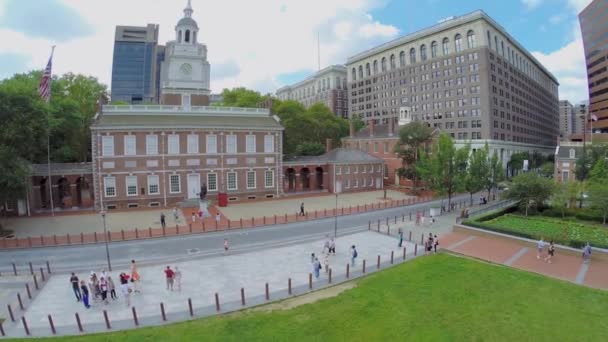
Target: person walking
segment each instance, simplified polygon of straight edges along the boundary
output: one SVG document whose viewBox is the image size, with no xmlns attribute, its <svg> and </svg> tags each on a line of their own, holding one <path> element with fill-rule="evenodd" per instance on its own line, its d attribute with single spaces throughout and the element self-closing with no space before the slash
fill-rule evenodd
<svg viewBox="0 0 608 342">
<path fill-rule="evenodd" d="M 177 284 L 177 289 L 180 293 L 181 291 L 181 286 L 182 274 L 181 270 L 178 269 L 178 266 L 175 266 L 174 277 Z"/>
<path fill-rule="evenodd" d="M 113 300 L 116 300 L 117 297 L 115 289 L 115 284 L 111 276 L 108 276 L 107 282 L 108 284 L 108 288 L 110 292 L 110 295 Z"/>
<path fill-rule="evenodd" d="M 179 217 L 177 207 L 174 207 L 173 210 L 173 216 L 176 223 L 178 222 Z"/>
<path fill-rule="evenodd" d="M 138 270 L 138 266 L 134 259 L 131 260 L 130 273 L 130 277 L 132 281 L 133 285 L 133 289 L 135 293 L 140 293 L 140 290 L 139 290 L 141 278 L 140 274 Z"/>
<path fill-rule="evenodd" d="M 81 280 L 80 283 L 80 292 L 82 296 L 82 301 L 85 307 L 85 308 L 89 309 L 90 308 L 89 299 L 89 290 L 87 285 L 84 280 Z"/>
<path fill-rule="evenodd" d="M 356 249 L 355 245 L 352 245 L 350 253 L 351 259 L 351 264 L 354 268 L 356 259 L 358 257 L 358 253 Z"/>
<path fill-rule="evenodd" d="M 218 213 L 216 213 L 215 218 L 216 223 L 216 227 L 220 227 L 219 226 L 221 219 L 221 215 L 218 211 Z"/>
<path fill-rule="evenodd" d="M 229 249 L 229 243 L 227 238 L 224 239 L 224 245 L 223 243 L 225 253 L 228 253 Z"/>
<path fill-rule="evenodd" d="M 553 240 L 551 240 L 549 244 L 548 250 L 548 254 L 544 259 L 545 262 L 551 263 L 551 259 L 553 258 L 555 250 L 555 248 Z"/>
<path fill-rule="evenodd" d="M 82 296 L 80 291 L 79 284 L 80 283 L 78 277 L 72 272 L 71 274 L 70 281 L 72 285 L 73 291 L 76 297 L 77 301 L 78 302 L 82 300 Z"/>
<path fill-rule="evenodd" d="M 313 264 L 313 271 L 316 279 L 318 279 L 320 275 L 321 265 L 320 260 L 319 262 L 318 258 L 315 258 L 315 260 Z"/>
<path fill-rule="evenodd" d="M 336 254 L 335 247 L 336 249 L 335 239 L 332 237 L 330 241 L 330 253 L 333 253 L 334 256 Z"/>
<path fill-rule="evenodd" d="M 314 261 L 316 257 L 315 258 L 315 253 L 311 253 L 311 263 L 314 263 Z"/>
<path fill-rule="evenodd" d="M 300 206 L 300 216 L 305 216 L 304 203 L 303 201 Z"/>
<path fill-rule="evenodd" d="M 326 236 L 326 239 L 323 246 L 323 252 L 325 253 L 329 253 L 330 251 L 330 241 L 328 236 Z"/>
<path fill-rule="evenodd" d="M 583 259 L 584 263 L 588 263 L 589 262 L 591 253 L 592 253 L 592 249 L 589 242 L 587 242 L 583 249 Z"/>
<path fill-rule="evenodd" d="M 542 237 L 541 237 L 539 241 L 537 243 L 537 259 L 541 259 L 543 256 L 544 251 L 545 243 Z"/>
<path fill-rule="evenodd" d="M 439 244 L 439 241 L 437 235 L 434 235 L 433 243 L 434 253 L 437 253 L 437 248 Z"/>
<path fill-rule="evenodd" d="M 166 226 L 165 216 L 164 213 L 161 213 L 160 218 L 161 227 L 163 228 L 167 227 Z"/>
<path fill-rule="evenodd" d="M 108 291 L 108 284 L 106 279 L 102 276 L 101 276 L 99 281 L 99 285 L 101 294 L 101 298 L 103 302 L 107 305 L 108 303 L 107 297 Z"/>
<path fill-rule="evenodd" d="M 166 286 L 167 290 L 169 290 L 173 291 L 174 277 L 174 271 L 169 267 L 171 266 L 167 266 L 164 272 L 166 277 Z"/>
<path fill-rule="evenodd" d="M 124 298 L 125 298 L 125 302 L 127 307 L 130 307 L 130 298 L 131 290 L 129 286 L 129 278 L 130 278 L 127 274 L 123 273 L 121 273 L 119 277 L 120 279 L 120 286 L 121 292 Z"/>
<path fill-rule="evenodd" d="M 403 241 L 403 232 L 400 228 L 399 231 L 399 240 L 398 247 L 402 247 Z"/>
</svg>

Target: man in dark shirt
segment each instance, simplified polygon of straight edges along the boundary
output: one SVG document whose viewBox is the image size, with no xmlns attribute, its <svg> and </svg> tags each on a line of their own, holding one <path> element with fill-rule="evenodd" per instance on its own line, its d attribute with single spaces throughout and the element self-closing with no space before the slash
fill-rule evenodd
<svg viewBox="0 0 608 342">
<path fill-rule="evenodd" d="M 82 297 L 79 286 L 79 280 L 75 273 L 72 273 L 70 279 L 74 293 L 77 299 L 77 301 L 81 301 Z"/>
</svg>

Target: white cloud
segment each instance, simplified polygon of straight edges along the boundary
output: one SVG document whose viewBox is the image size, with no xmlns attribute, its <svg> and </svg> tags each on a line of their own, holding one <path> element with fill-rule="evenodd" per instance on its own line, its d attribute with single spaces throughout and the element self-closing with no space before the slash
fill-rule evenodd
<svg viewBox="0 0 608 342">
<path fill-rule="evenodd" d="M 533 9 L 537 7 L 541 4 L 543 0 L 521 0 L 522 4 L 528 8 L 529 9 Z"/>
<path fill-rule="evenodd" d="M 373 20 L 368 13 L 373 9 L 383 5 L 384 0 L 281 0 L 247 1 L 234 0 L 214 1 L 193 0 L 194 16 L 200 26 L 199 39 L 207 45 L 212 71 L 215 63 L 219 66 L 234 63 L 232 70 L 238 69 L 238 75 L 229 74 L 212 82 L 212 91 L 219 92 L 222 88 L 239 86 L 256 87 L 261 91 L 272 91 L 280 86 L 276 76 L 296 70 L 317 70 L 317 34 L 320 34 L 322 67 L 332 64 L 344 63 L 348 56 L 394 37 L 399 31 L 395 28 Z M 160 43 L 174 39 L 174 25 L 181 17 L 186 1 L 140 0 L 114 0 L 98 1 L 62 0 L 65 4 L 75 9 L 96 31 L 93 35 L 58 44 L 54 62 L 54 73 L 64 73 L 70 71 L 96 76 L 109 86 L 111 74 L 114 32 L 116 25 L 144 25 L 151 23 L 160 24 Z M 3 53 L 21 53 L 32 57 L 30 68 L 43 69 L 53 41 L 28 37 L 17 32 L 0 29 L 0 40 L 12 43 L 3 45 Z M 2 6 L 4 0 L 0 0 L 0 13 Z M 20 73 L 27 70 L 14 70 Z"/>
</svg>

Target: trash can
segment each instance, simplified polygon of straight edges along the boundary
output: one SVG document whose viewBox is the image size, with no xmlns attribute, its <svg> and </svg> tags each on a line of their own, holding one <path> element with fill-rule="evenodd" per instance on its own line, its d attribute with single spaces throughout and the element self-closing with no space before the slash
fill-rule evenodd
<svg viewBox="0 0 608 342">
<path fill-rule="evenodd" d="M 227 193 L 218 193 L 218 205 L 221 207 L 226 207 L 228 203 L 228 200 Z"/>
</svg>

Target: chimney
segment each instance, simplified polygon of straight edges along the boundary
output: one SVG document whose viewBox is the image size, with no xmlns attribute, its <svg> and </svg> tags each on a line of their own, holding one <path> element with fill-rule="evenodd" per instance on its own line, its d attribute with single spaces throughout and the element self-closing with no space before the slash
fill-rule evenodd
<svg viewBox="0 0 608 342">
<path fill-rule="evenodd" d="M 369 130 L 369 135 L 370 137 L 374 137 L 374 119 L 370 120 L 368 124 Z"/>
<path fill-rule="evenodd" d="M 389 120 L 388 127 L 388 136 L 392 137 L 394 135 L 394 131 L 395 121 L 393 117 L 391 117 L 387 120 Z"/>
<path fill-rule="evenodd" d="M 329 153 L 332 149 L 332 140 L 331 138 L 327 138 L 326 141 L 326 153 Z"/>
<path fill-rule="evenodd" d="M 353 120 L 350 120 L 349 124 L 350 134 L 350 138 L 354 138 L 355 136 L 355 126 Z"/>
</svg>

